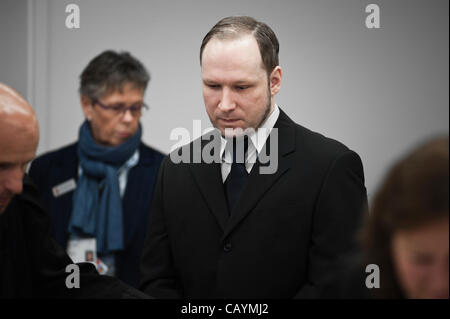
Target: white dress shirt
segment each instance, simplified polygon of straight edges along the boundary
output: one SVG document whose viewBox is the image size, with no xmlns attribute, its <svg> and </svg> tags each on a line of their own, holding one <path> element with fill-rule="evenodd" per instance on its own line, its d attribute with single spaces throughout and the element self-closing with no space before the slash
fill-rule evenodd
<svg viewBox="0 0 450 319">
<path fill-rule="evenodd" d="M 253 167 L 256 162 L 258 155 L 263 148 L 269 135 L 275 124 L 279 116 L 280 111 L 276 103 L 272 112 L 260 128 L 257 129 L 253 134 L 249 135 L 249 140 L 245 165 L 247 171 L 249 175 Z M 227 140 L 221 135 L 221 149 L 220 153 L 222 161 L 221 166 L 221 170 L 223 183 L 225 182 L 231 170 L 232 161 L 232 152 L 229 145 L 227 148 Z"/>
</svg>

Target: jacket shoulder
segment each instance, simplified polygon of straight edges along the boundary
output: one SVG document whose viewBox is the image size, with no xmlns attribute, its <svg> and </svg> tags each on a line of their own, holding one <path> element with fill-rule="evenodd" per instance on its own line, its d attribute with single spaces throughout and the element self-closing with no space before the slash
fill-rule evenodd
<svg viewBox="0 0 450 319">
<path fill-rule="evenodd" d="M 74 143 L 61 148 L 44 154 L 34 159 L 30 166 L 28 174 L 37 185 L 41 188 L 44 181 L 48 181 L 50 169 L 54 167 L 76 167 L 77 159 L 77 143 Z"/>
<path fill-rule="evenodd" d="M 68 157 L 74 158 L 72 157 L 77 155 L 77 147 L 78 143 L 76 142 L 69 145 L 60 148 L 56 150 L 45 153 L 44 154 L 39 156 L 35 159 L 33 161 L 32 166 L 38 166 L 57 161 L 61 161 Z"/>
<path fill-rule="evenodd" d="M 348 147 L 341 142 L 317 132 L 311 130 L 298 124 L 295 124 L 296 138 L 297 142 L 300 146 L 302 151 L 304 150 L 310 152 L 314 155 L 315 154 L 325 156 L 335 157 L 351 151 Z"/>
<path fill-rule="evenodd" d="M 42 199 L 38 189 L 36 185 L 32 180 L 29 175 L 25 174 L 23 181 L 23 189 L 22 193 L 15 196 L 16 200 L 24 204 L 32 206 L 34 211 L 39 211 L 37 212 L 43 213 L 45 210 L 42 203 Z"/>
<path fill-rule="evenodd" d="M 318 156 L 322 158 L 333 157 L 339 156 L 350 151 L 348 147 L 342 143 L 334 139 L 328 137 L 322 134 L 309 129 L 295 122 L 284 112 L 281 110 L 276 126 L 277 127 L 289 127 L 294 130 L 288 130 L 289 134 L 295 134 L 295 140 L 296 148 L 303 154 L 310 154 L 315 157 Z"/>
<path fill-rule="evenodd" d="M 165 156 L 165 154 L 141 142 L 139 150 L 140 154 L 141 161 L 145 163 L 157 163 L 158 165 L 161 163 Z"/>
</svg>

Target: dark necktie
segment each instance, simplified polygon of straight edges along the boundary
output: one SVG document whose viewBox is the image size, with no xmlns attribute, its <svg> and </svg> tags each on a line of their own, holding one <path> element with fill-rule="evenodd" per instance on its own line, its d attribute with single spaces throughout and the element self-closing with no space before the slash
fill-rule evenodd
<svg viewBox="0 0 450 319">
<path fill-rule="evenodd" d="M 246 137 L 242 142 L 244 143 L 243 147 L 237 147 L 236 143 L 236 139 L 230 140 L 233 144 L 233 161 L 231 166 L 231 170 L 225 182 L 225 188 L 227 197 L 228 207 L 229 213 L 230 215 L 240 196 L 247 180 L 248 174 L 245 165 L 245 154 L 247 150 L 248 146 L 248 138 Z M 244 150 L 244 157 L 242 154 L 238 155 L 236 153 L 240 151 Z"/>
</svg>

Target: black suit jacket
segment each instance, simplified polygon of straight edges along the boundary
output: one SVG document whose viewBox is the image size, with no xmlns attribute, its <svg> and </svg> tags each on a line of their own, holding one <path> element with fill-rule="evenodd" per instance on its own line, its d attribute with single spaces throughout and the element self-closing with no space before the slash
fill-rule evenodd
<svg viewBox="0 0 450 319">
<path fill-rule="evenodd" d="M 139 263 L 148 226 L 152 199 L 158 171 L 164 155 L 157 151 L 141 143 L 139 147 L 140 156 L 137 165 L 131 168 L 128 175 L 127 185 L 122 202 L 123 210 L 124 241 L 125 245 L 124 250 L 115 254 L 116 276 L 128 284 L 137 287 L 139 283 Z M 73 191 L 57 197 L 53 197 L 52 188 L 70 179 L 78 180 L 78 169 L 79 163 L 77 153 L 77 142 L 55 151 L 43 155 L 35 159 L 31 165 L 29 174 L 42 193 L 43 203 L 50 213 L 51 223 L 51 234 L 62 247 L 66 247 L 69 237 L 68 226 L 72 210 Z"/>
<path fill-rule="evenodd" d="M 80 288 L 67 289 L 66 280 L 71 273 L 66 273 L 66 266 L 73 263 L 62 248 L 51 238 L 49 230 L 49 219 L 47 214 L 40 203 L 38 191 L 26 175 L 24 179 L 23 193 L 14 197 L 6 209 L 0 216 L 0 299 L 7 298 L 148 298 L 144 294 L 124 284 L 116 278 L 105 276 L 100 276 L 93 265 L 89 263 L 82 263 L 78 264 L 80 271 Z"/>
<path fill-rule="evenodd" d="M 229 219 L 219 163 L 175 164 L 167 157 L 161 166 L 152 207 L 152 215 L 141 264 L 142 280 L 141 289 L 153 296 L 163 298 L 187 297 L 192 298 L 271 298 L 316 297 L 318 284 L 330 270 L 331 264 L 337 257 L 355 247 L 354 237 L 367 202 L 362 163 L 358 155 L 339 142 L 325 137 L 294 123 L 282 110 L 275 125 L 279 133 L 278 168 L 276 174 L 264 175 L 259 173 L 260 163 L 255 163 L 236 208 Z"/>
</svg>

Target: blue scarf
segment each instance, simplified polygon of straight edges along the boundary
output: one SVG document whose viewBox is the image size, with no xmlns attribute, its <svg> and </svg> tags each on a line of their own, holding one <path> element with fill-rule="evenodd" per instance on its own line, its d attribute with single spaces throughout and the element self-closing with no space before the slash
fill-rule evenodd
<svg viewBox="0 0 450 319">
<path fill-rule="evenodd" d="M 77 153 L 83 172 L 73 196 L 73 210 L 69 224 L 69 233 L 89 235 L 95 237 L 97 242 L 97 253 L 104 254 L 114 251 L 122 250 L 124 246 L 123 233 L 123 216 L 118 177 L 118 170 L 133 154 L 139 147 L 142 132 L 140 124 L 137 132 L 123 143 L 115 147 L 108 147 L 97 144 L 92 136 L 89 124 L 86 120 L 80 127 Z"/>
</svg>

